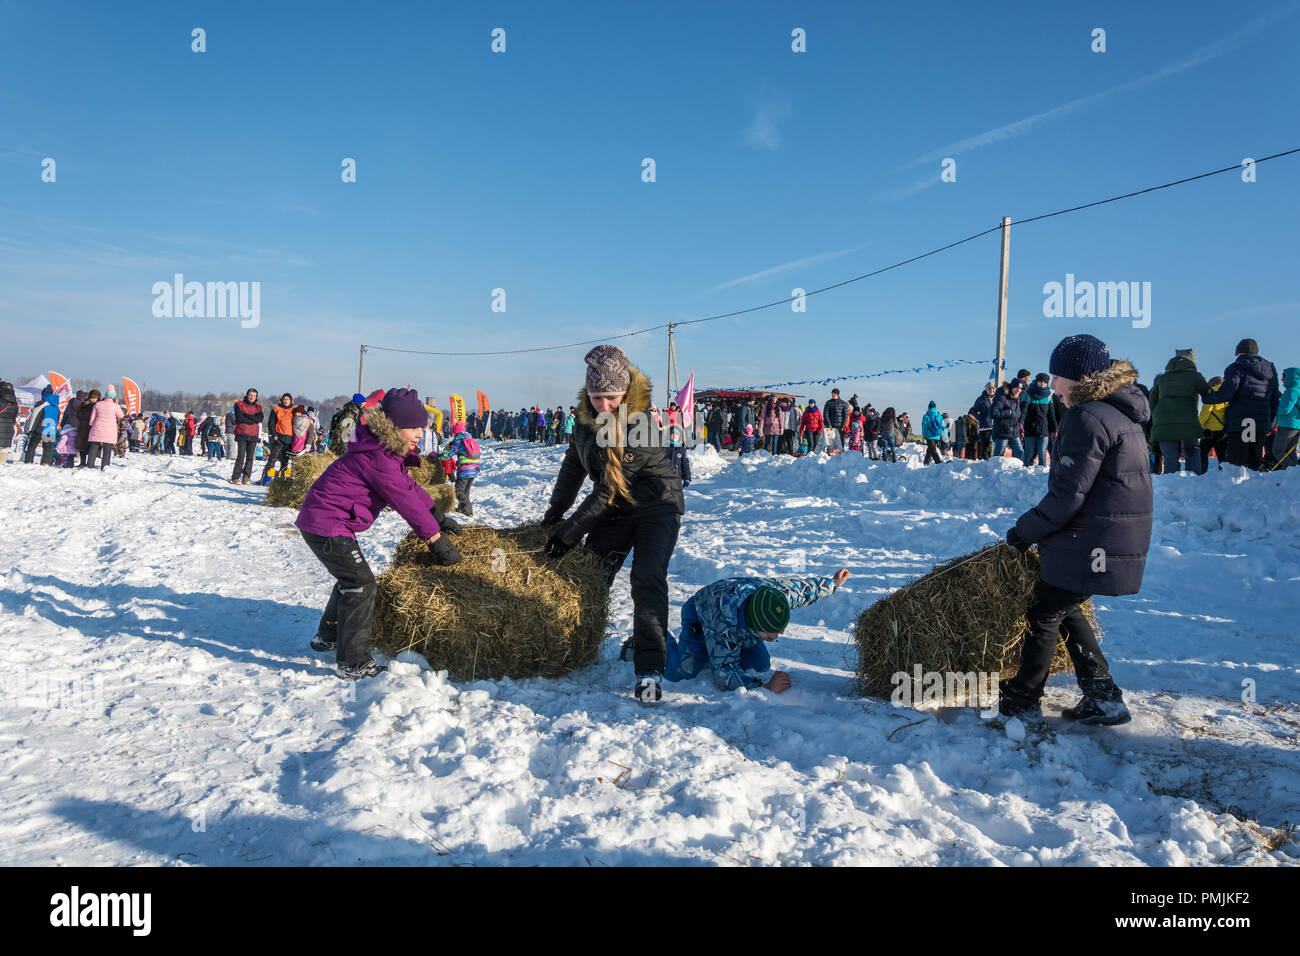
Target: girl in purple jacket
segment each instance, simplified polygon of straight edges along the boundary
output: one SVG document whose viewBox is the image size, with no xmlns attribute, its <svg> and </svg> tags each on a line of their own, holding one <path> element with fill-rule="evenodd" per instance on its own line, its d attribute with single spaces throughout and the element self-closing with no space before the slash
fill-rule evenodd
<svg viewBox="0 0 1300 956">
<path fill-rule="evenodd" d="M 406 470 L 419 463 L 418 444 L 429 415 L 415 389 L 389 389 L 378 408 L 366 408 L 363 423 L 357 426 L 346 455 L 331 464 L 310 488 L 295 522 L 309 548 L 337 580 L 310 647 L 318 651 L 336 650 L 338 677 L 354 680 L 375 675 L 384 669 L 370 657 L 370 635 L 376 586 L 374 577 L 357 544 L 355 533 L 368 529 L 386 505 L 399 512 L 421 539 L 428 540 L 435 563 L 449 566 L 464 559 L 441 531 L 460 533 L 460 524 L 445 516 Z"/>
</svg>

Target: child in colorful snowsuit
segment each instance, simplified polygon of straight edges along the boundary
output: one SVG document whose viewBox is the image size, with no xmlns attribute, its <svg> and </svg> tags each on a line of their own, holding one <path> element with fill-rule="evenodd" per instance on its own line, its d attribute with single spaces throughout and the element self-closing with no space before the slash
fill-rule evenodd
<svg viewBox="0 0 1300 956">
<path fill-rule="evenodd" d="M 439 458 L 445 462 L 455 461 L 455 489 L 457 506 L 455 510 L 467 516 L 473 515 L 470 493 L 471 486 L 480 469 L 480 448 L 477 441 L 468 432 L 464 422 L 455 422 L 452 426 L 452 438 L 445 450 L 440 453 Z"/>
<path fill-rule="evenodd" d="M 721 690 L 764 687 L 778 693 L 791 687 L 787 673 L 776 670 L 769 679 L 760 676 L 770 669 L 770 656 L 765 643 L 776 639 L 789 623 L 791 609 L 811 604 L 834 593 L 850 575 L 847 569 L 841 569 L 833 576 L 774 578 L 734 578 L 718 581 L 696 592 L 683 606 L 680 639 L 668 638 L 665 678 L 672 681 L 688 680 L 710 667 L 715 685 Z"/>
<path fill-rule="evenodd" d="M 688 487 L 692 479 L 689 458 L 683 440 L 683 429 L 681 424 L 670 424 L 667 431 L 665 451 L 671 465 L 681 480 L 683 489 Z"/>
</svg>

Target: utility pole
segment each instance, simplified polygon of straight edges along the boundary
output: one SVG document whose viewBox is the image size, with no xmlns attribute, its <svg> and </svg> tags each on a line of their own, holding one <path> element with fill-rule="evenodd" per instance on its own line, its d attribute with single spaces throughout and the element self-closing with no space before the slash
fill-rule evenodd
<svg viewBox="0 0 1300 956">
<path fill-rule="evenodd" d="M 674 337 L 675 323 L 669 322 L 668 327 L 669 340 L 668 349 L 667 396 L 665 406 L 672 401 L 678 388 L 678 376 L 677 361 L 675 351 Z"/>
<path fill-rule="evenodd" d="M 364 366 L 364 357 L 366 349 L 366 345 L 362 344 L 360 347 L 360 354 L 358 376 L 358 380 L 357 393 L 364 394 L 362 383 Z"/>
<path fill-rule="evenodd" d="M 1003 217 L 1001 224 L 1001 255 L 999 288 L 996 353 L 995 384 L 1000 387 L 1003 383 L 1005 365 L 1007 309 L 1009 271 L 1009 249 L 1011 217 Z"/>
</svg>

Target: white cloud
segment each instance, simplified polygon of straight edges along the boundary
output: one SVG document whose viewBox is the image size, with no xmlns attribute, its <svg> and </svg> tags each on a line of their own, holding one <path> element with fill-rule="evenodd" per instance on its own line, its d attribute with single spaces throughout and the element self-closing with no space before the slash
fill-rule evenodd
<svg viewBox="0 0 1300 956">
<path fill-rule="evenodd" d="M 750 146 L 771 151 L 779 149 L 782 143 L 780 125 L 791 117 L 792 109 L 787 99 L 780 96 L 766 96 L 754 104 L 754 116 L 745 134 L 746 143 Z"/>
<path fill-rule="evenodd" d="M 707 290 L 710 294 L 725 289 L 751 282 L 765 279 L 800 268 L 814 265 L 841 257 L 856 251 L 862 247 L 854 247 L 833 252 L 824 253 L 792 261 L 777 266 L 728 281 Z"/>
</svg>

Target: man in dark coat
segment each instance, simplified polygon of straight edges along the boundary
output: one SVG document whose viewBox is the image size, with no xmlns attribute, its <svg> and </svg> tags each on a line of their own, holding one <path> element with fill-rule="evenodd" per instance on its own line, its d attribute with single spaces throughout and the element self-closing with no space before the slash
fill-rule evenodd
<svg viewBox="0 0 1300 956">
<path fill-rule="evenodd" d="M 1236 360 L 1224 370 L 1222 384 L 1215 395 L 1215 403 L 1227 403 L 1225 419 L 1226 452 L 1228 463 L 1258 470 L 1262 467 L 1266 437 L 1271 433 L 1275 425 L 1280 397 L 1279 379 L 1275 365 L 1260 356 L 1255 339 L 1245 338 L 1236 347 Z"/>
<path fill-rule="evenodd" d="M 720 403 L 716 403 L 709 407 L 705 422 L 708 443 L 714 447 L 715 451 L 721 451 L 721 440 L 725 426 L 725 416 Z"/>
<path fill-rule="evenodd" d="M 826 401 L 822 409 L 825 446 L 828 451 L 843 450 L 842 433 L 848 422 L 848 404 L 841 399 L 839 389 L 833 389 L 831 398 Z"/>
<path fill-rule="evenodd" d="M 251 387 L 246 392 L 243 400 L 235 403 L 232 408 L 234 419 L 234 431 L 236 450 L 230 483 L 246 485 L 250 483 L 251 472 L 255 458 L 255 450 L 260 434 L 260 429 L 263 418 L 262 406 L 257 401 L 259 392 Z"/>
<path fill-rule="evenodd" d="M 993 427 L 992 408 L 997 389 L 996 385 L 991 381 L 985 384 L 984 390 L 971 407 L 968 413 L 975 417 L 977 423 L 979 460 L 985 460 L 992 456 L 992 433 Z"/>
<path fill-rule="evenodd" d="M 1058 426 L 1052 392 L 1049 386 L 1050 378 L 1046 373 L 1040 373 L 1028 388 L 1026 396 L 1022 397 L 1022 408 L 1024 416 L 1025 450 L 1024 463 L 1027 467 L 1036 462 L 1041 465 L 1046 465 L 1048 442 Z"/>
<path fill-rule="evenodd" d="M 1139 592 L 1152 531 L 1153 492 L 1142 422 L 1150 417 L 1148 402 L 1136 386 L 1137 370 L 1127 361 L 1111 361 L 1106 345 L 1089 334 L 1066 337 L 1053 352 L 1050 364 L 1054 388 L 1070 406 L 1052 450 L 1048 493 L 1007 532 L 1007 543 L 1023 551 L 1037 543 L 1041 558 L 1041 578 L 1028 615 L 1031 630 L 1025 641 L 1019 672 L 1001 687 L 1000 713 L 1027 721 L 1042 721 L 1040 702 L 1059 634 L 1064 633 L 1083 699 L 1061 716 L 1091 724 L 1122 724 L 1131 718 L 1081 606 L 1091 595 L 1125 595 Z"/>
</svg>

